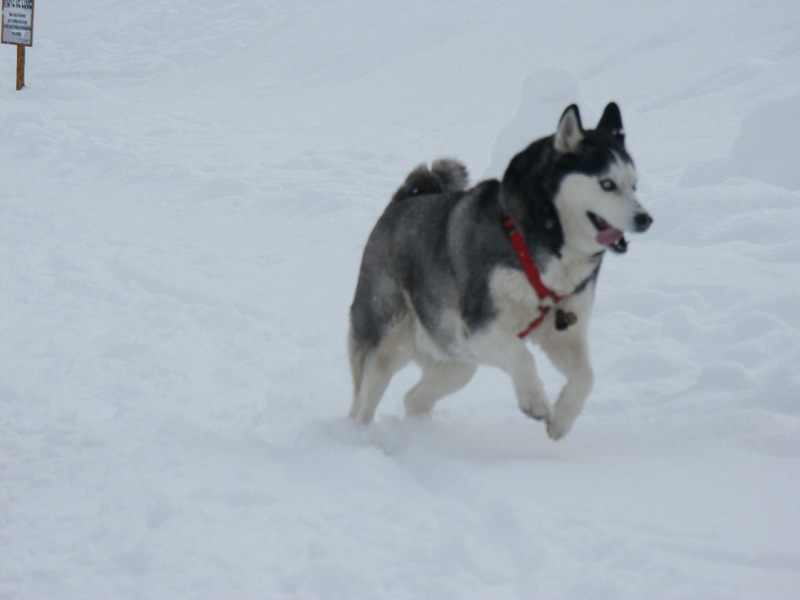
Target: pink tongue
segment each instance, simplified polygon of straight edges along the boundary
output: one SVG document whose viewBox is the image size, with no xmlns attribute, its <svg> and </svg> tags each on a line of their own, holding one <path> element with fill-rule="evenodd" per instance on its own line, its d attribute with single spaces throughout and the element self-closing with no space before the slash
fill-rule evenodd
<svg viewBox="0 0 800 600">
<path fill-rule="evenodd" d="M 597 242 L 602 245 L 608 246 L 613 244 L 623 236 L 623 232 L 614 228 L 610 227 L 598 232 L 596 238 Z"/>
</svg>

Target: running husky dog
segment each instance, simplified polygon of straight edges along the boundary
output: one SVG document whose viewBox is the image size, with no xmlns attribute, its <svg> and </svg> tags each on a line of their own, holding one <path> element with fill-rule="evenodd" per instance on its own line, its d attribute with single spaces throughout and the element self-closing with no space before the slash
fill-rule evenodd
<svg viewBox="0 0 800 600">
<path fill-rule="evenodd" d="M 366 244 L 350 315 L 349 352 L 354 381 L 354 397 L 349 416 L 359 423 L 369 423 L 393 374 L 413 359 L 422 369 L 421 379 L 405 396 L 406 413 L 412 416 L 429 412 L 437 400 L 465 386 L 481 363 L 495 366 L 510 374 L 521 411 L 532 418 L 545 421 L 550 438 L 559 439 L 569 431 L 593 385 L 593 374 L 588 355 L 587 331 L 595 284 L 606 248 L 623 253 L 627 246 L 623 231 L 645 232 L 653 221 L 636 199 L 636 170 L 625 147 L 621 116 L 617 104 L 608 104 L 595 130 L 583 130 L 577 105 L 566 108 L 553 135 L 537 140 L 512 159 L 501 181 L 487 180 L 467 190 L 467 170 L 456 160 L 441 159 L 411 172 L 379 219 Z M 537 342 L 567 380 L 552 409 L 525 341 Z"/>
</svg>

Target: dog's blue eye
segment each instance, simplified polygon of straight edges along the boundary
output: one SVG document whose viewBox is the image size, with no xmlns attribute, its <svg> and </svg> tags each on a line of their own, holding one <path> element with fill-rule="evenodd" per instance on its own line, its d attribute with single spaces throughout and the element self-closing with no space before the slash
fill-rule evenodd
<svg viewBox="0 0 800 600">
<path fill-rule="evenodd" d="M 604 179 L 599 182 L 602 188 L 606 191 L 612 191 L 618 188 L 616 185 L 612 180 L 608 179 Z"/>
</svg>

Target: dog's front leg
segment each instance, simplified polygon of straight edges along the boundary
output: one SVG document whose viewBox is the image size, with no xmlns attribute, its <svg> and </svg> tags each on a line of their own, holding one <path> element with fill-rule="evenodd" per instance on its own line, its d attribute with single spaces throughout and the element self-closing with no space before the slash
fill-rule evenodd
<svg viewBox="0 0 800 600">
<path fill-rule="evenodd" d="M 548 420 L 547 429 L 549 436 L 556 441 L 567 434 L 581 411 L 593 384 L 593 373 L 589 359 L 588 346 L 585 326 L 579 325 L 563 332 L 554 330 L 541 344 L 552 363 L 568 378 L 554 406 L 552 417 Z"/>
<path fill-rule="evenodd" d="M 523 341 L 506 331 L 497 328 L 493 331 L 474 337 L 471 344 L 472 350 L 479 362 L 497 367 L 509 374 L 512 380 L 520 409 L 531 418 L 548 422 L 552 421 L 552 413 L 543 384 L 537 372 L 534 359 Z"/>
<path fill-rule="evenodd" d="M 537 420 L 543 420 L 549 424 L 552 420 L 552 411 L 542 382 L 537 372 L 533 356 L 523 347 L 526 356 L 519 356 L 517 364 L 508 372 L 511 376 L 520 409 L 528 416 Z"/>
</svg>

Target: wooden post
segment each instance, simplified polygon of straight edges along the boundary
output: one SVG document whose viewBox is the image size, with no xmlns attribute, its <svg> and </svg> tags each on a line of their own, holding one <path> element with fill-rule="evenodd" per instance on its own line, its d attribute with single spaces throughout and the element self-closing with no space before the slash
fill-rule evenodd
<svg viewBox="0 0 800 600">
<path fill-rule="evenodd" d="M 24 80 L 25 74 L 25 46 L 20 44 L 21 45 L 17 45 L 17 59 L 16 82 L 16 90 L 18 91 L 22 89 L 25 84 Z"/>
</svg>

